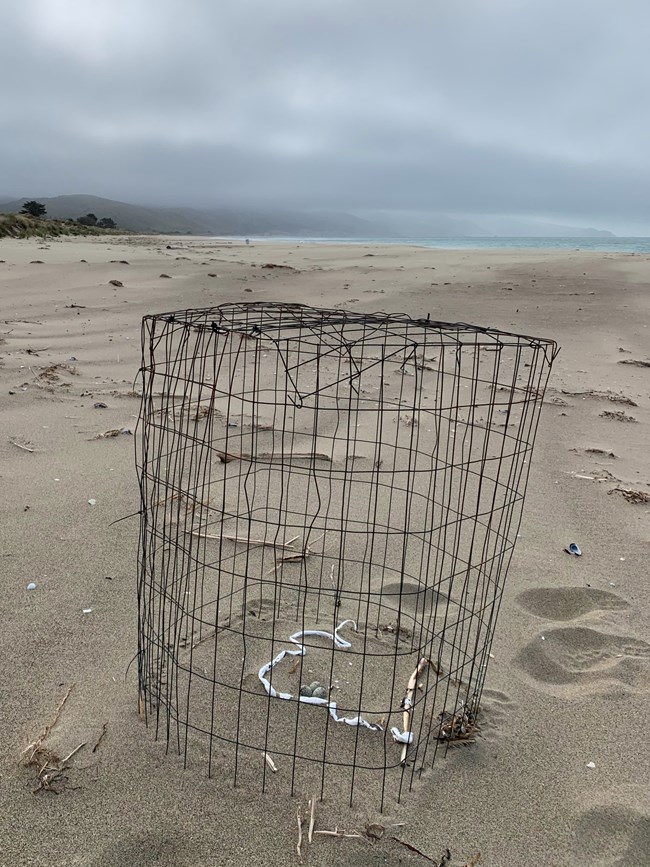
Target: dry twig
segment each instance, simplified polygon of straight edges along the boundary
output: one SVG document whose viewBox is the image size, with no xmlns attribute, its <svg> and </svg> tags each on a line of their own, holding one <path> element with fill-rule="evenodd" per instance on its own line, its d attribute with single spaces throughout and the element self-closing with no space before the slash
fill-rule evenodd
<svg viewBox="0 0 650 867">
<path fill-rule="evenodd" d="M 302 862 L 302 854 L 301 850 L 303 834 L 302 836 L 302 827 L 303 823 L 300 806 L 297 811 L 298 835 L 296 850 L 301 864 Z"/>
<path fill-rule="evenodd" d="M 217 535 L 213 534 L 204 533 L 197 531 L 190 531 L 190 535 L 204 539 L 221 541 L 220 540 L 230 541 L 240 544 L 245 544 L 251 546 L 265 546 L 284 549 L 294 551 L 292 543 L 296 541 L 299 537 L 298 535 L 285 542 L 279 542 L 271 540 L 257 540 L 244 537 L 240 537 L 232 535 L 222 534 Z"/>
<path fill-rule="evenodd" d="M 311 845 L 313 837 L 315 820 L 315 798 L 311 798 L 309 802 L 310 810 L 310 816 L 308 832 L 308 841 Z"/>
<path fill-rule="evenodd" d="M 447 848 L 444 852 L 440 860 L 440 861 L 434 859 L 413 845 L 396 837 L 391 838 L 397 843 L 403 846 L 413 852 L 419 855 L 429 862 L 439 867 L 449 864 L 451 860 L 451 851 Z"/>
<path fill-rule="evenodd" d="M 52 750 L 43 745 L 58 721 L 63 708 L 74 686 L 74 682 L 69 688 L 57 707 L 53 717 L 36 739 L 23 750 L 21 755 L 26 766 L 37 768 L 37 776 L 38 784 L 34 790 L 34 794 L 42 790 L 50 791 L 58 795 L 58 790 L 54 788 L 54 784 L 65 780 L 64 773 L 70 760 L 86 743 L 83 742 L 62 759 Z"/>
<path fill-rule="evenodd" d="M 314 545 L 324 537 L 325 533 L 322 534 L 305 547 L 302 551 L 291 554 L 289 554 L 279 558 L 279 562 L 297 562 L 305 559 L 309 556 L 314 553 L 311 548 L 311 545 Z"/>
<path fill-rule="evenodd" d="M 10 438 L 8 442 L 18 448 L 27 452 L 34 453 L 35 449 L 30 447 L 15 440 Z"/>
<path fill-rule="evenodd" d="M 102 731 L 99 737 L 92 750 L 92 753 L 95 753 L 97 750 L 106 733 L 108 722 L 103 723 Z"/>
<path fill-rule="evenodd" d="M 219 450 L 215 450 L 215 454 L 222 464 L 228 463 L 234 460 L 251 461 L 249 462 L 262 461 L 266 461 L 270 463 L 282 462 L 286 459 L 320 460 L 332 463 L 332 457 L 326 453 L 308 452 L 263 452 L 253 455 L 246 453 L 227 452 Z"/>
<path fill-rule="evenodd" d="M 21 756 L 31 751 L 29 757 L 25 760 L 29 765 L 36 751 L 47 738 L 58 721 L 61 711 L 75 685 L 73 682 L 68 689 L 65 695 L 59 704 L 51 721 L 37 738 L 22 751 Z"/>
<path fill-rule="evenodd" d="M 417 680 L 420 675 L 429 662 L 426 658 L 421 658 L 417 667 L 410 677 L 402 704 L 403 712 L 403 729 L 405 733 L 410 733 L 411 725 L 413 702 L 413 694 L 417 685 Z M 400 760 L 401 764 L 405 764 L 408 750 L 408 743 L 403 744 Z"/>
</svg>

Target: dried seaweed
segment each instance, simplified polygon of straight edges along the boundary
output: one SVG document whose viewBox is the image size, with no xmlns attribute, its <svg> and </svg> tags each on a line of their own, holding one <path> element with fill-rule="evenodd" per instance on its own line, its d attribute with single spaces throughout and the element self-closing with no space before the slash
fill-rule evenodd
<svg viewBox="0 0 650 867">
<path fill-rule="evenodd" d="M 628 502 L 634 504 L 646 504 L 650 503 L 650 493 L 643 491 L 617 487 L 610 490 L 608 494 L 618 493 Z"/>
<path fill-rule="evenodd" d="M 440 725 L 437 736 L 438 740 L 450 743 L 473 743 L 480 729 L 476 719 L 476 716 L 470 706 L 464 704 L 453 714 L 444 711 L 439 715 Z"/>
</svg>

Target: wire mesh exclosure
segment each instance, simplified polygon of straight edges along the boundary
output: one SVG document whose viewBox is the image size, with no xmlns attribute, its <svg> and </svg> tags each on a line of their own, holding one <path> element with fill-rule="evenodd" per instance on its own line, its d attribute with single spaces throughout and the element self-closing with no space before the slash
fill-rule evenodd
<svg viewBox="0 0 650 867">
<path fill-rule="evenodd" d="M 139 562 L 139 681 L 141 709 L 162 737 L 189 762 L 207 758 L 208 772 L 231 777 L 235 783 L 313 792 L 313 767 L 319 768 L 321 797 L 330 786 L 351 801 L 358 789 L 365 801 L 399 796 L 445 747 L 477 736 L 480 702 L 503 586 L 515 544 L 544 389 L 557 348 L 553 341 L 396 314 L 365 314 L 288 304 L 244 303 L 144 317 L 143 326 L 143 391 L 138 458 L 142 506 Z M 332 705 L 365 725 L 339 724 Z M 303 635 L 305 653 L 286 654 L 297 634 Z M 271 773 L 264 757 L 276 756 L 278 773 Z"/>
</svg>

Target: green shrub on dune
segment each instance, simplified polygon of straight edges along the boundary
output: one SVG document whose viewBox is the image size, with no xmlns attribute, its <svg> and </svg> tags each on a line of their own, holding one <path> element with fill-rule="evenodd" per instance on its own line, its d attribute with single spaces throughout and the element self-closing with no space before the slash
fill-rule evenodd
<svg viewBox="0 0 650 867">
<path fill-rule="evenodd" d="M 124 230 L 92 225 L 84 225 L 74 220 L 54 219 L 48 219 L 22 214 L 0 214 L 0 237 L 21 238 L 38 237 L 45 238 L 49 237 L 118 234 L 124 234 Z"/>
</svg>

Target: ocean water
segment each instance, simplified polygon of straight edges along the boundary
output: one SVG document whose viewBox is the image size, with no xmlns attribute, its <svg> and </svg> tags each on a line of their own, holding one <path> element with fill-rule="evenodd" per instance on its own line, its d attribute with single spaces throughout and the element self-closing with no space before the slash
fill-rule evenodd
<svg viewBox="0 0 650 867">
<path fill-rule="evenodd" d="M 608 253 L 650 254 L 650 237 L 597 237 L 593 238 L 561 237 L 546 238 L 530 237 L 448 238 L 424 238 L 420 237 L 398 238 L 393 237 L 379 238 L 334 239 L 282 237 L 267 237 L 258 239 L 251 239 L 254 243 L 275 241 L 299 243 L 352 244 L 367 245 L 383 244 L 412 245 L 441 249 L 463 249 L 472 250 L 479 249 L 576 250 Z"/>
</svg>

